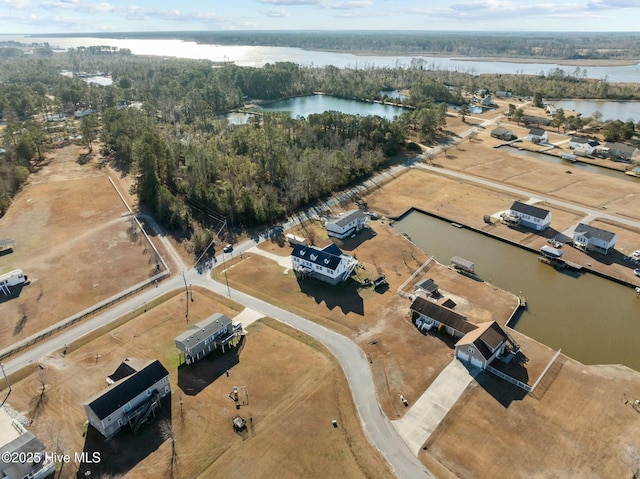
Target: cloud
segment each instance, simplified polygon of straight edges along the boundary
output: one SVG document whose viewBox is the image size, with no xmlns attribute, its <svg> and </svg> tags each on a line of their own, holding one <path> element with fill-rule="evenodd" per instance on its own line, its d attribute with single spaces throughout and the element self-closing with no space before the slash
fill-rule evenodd
<svg viewBox="0 0 640 479">
<path fill-rule="evenodd" d="M 280 8 L 280 9 L 263 10 L 259 12 L 267 17 L 274 18 L 286 18 L 291 16 L 290 12 L 284 9 Z"/>
<path fill-rule="evenodd" d="M 373 0 L 346 0 L 342 1 L 318 0 L 258 0 L 260 3 L 272 5 L 295 6 L 310 6 L 308 5 L 323 7 L 321 8 L 332 10 L 345 10 L 365 8 L 373 5 Z"/>
<path fill-rule="evenodd" d="M 30 0 L 0 0 L 0 7 L 7 7 L 14 10 L 25 10 L 31 7 L 31 3 Z"/>
</svg>

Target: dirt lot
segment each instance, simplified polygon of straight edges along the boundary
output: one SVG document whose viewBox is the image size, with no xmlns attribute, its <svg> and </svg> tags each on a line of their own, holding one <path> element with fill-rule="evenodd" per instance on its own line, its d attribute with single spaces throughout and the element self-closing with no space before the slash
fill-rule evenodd
<svg viewBox="0 0 640 479">
<path fill-rule="evenodd" d="M 85 150 L 73 145 L 56 151 L 54 159 L 31 177 L 28 185 L 19 193 L 10 209 L 0 221 L 2 237 L 16 239 L 16 248 L 0 256 L 0 272 L 6 272 L 20 267 L 32 282 L 10 298 L 0 297 L 0 315 L 3 327 L 0 333 L 0 349 L 13 343 L 117 293 L 147 278 L 154 272 L 156 263 L 144 238 L 123 215 L 127 210 L 104 172 L 94 160 L 87 163 L 78 160 Z"/>
<path fill-rule="evenodd" d="M 624 400 L 635 400 L 633 394 L 624 398 L 625 392 L 640 395 L 640 377 L 638 373 L 622 366 L 586 366 L 560 355 L 536 390 L 526 396 L 522 390 L 484 372 L 473 382 L 421 450 L 419 458 L 441 478 L 463 477 L 468 478 L 501 477 L 506 470 L 513 477 L 566 478 L 610 478 L 631 477 L 640 465 L 640 413 Z M 531 363 L 546 364 L 553 353 L 548 349 L 515 332 L 515 340 L 521 343 Z"/>
<path fill-rule="evenodd" d="M 171 441 L 162 438 L 159 429 L 163 420 L 173 427 L 177 461 L 172 472 L 176 478 L 207 477 L 273 477 L 273 471 L 278 471 L 279 477 L 392 477 L 386 463 L 369 445 L 359 423 L 345 378 L 335 359 L 320 344 L 298 332 L 268 319 L 252 324 L 242 346 L 221 356 L 213 357 L 189 367 L 181 366 L 173 338 L 185 329 L 183 295 L 177 295 L 131 321 L 79 348 L 72 348 L 66 355 L 54 354 L 41 363 L 43 368 L 13 386 L 10 404 L 33 421 L 30 428 L 50 448 L 73 452 L 101 452 L 101 464 L 81 467 L 92 471 L 92 477 L 113 477 L 120 474 L 128 478 L 171 477 Z M 159 359 L 170 372 L 172 394 L 163 400 L 161 417 L 135 435 L 125 429 L 105 445 L 100 435 L 90 426 L 87 430 L 81 403 L 104 387 L 106 377 L 127 357 Z M 195 289 L 189 315 L 191 322 L 201 321 L 215 311 L 234 316 L 242 308 L 223 298 Z M 228 395 L 234 385 L 246 388 L 248 403 L 237 411 Z M 234 434 L 230 419 L 236 414 L 243 416 L 249 425 L 247 430 Z M 64 466 L 62 477 L 74 477 L 78 465 Z M 338 420 L 338 429 L 331 426 L 332 419 Z M 46 385 L 44 395 L 40 394 L 43 380 Z"/>
<path fill-rule="evenodd" d="M 231 265 L 227 263 L 227 277 L 232 285 L 351 337 L 360 345 L 370 360 L 380 403 L 385 413 L 392 419 L 400 418 L 407 412 L 398 399 L 401 392 L 410 403 L 418 398 L 453 357 L 453 344 L 445 338 L 423 336 L 410 321 L 409 308 L 411 301 L 397 295 L 396 291 L 429 257 L 396 232 L 384 221 L 371 221 L 369 230 L 362 231 L 355 238 L 337 242 L 343 251 L 356 256 L 365 268 L 359 270 L 355 279 L 339 285 L 331 286 L 315 280 L 298 280 L 292 271 L 285 272 L 274 262 L 258 255 L 245 254 Z M 496 290 L 488 284 L 472 280 L 431 262 L 428 268 L 419 278 L 432 277 L 441 287 L 442 293 L 460 305 L 457 310 L 474 322 L 493 320 L 505 325 L 517 305 L 517 299 L 512 294 Z M 320 224 L 315 223 L 307 227 L 294 230 L 296 234 L 314 238 L 317 245 L 327 245 L 329 240 Z M 280 237 L 271 242 L 263 243 L 261 248 L 283 256 L 289 256 L 291 249 Z M 388 289 L 378 292 L 361 284 L 365 277 L 372 279 L 379 274 L 385 274 L 389 284 Z M 224 280 L 222 272 L 217 270 L 218 280 Z M 415 366 L 415 358 L 420 358 L 420 367 Z"/>
</svg>

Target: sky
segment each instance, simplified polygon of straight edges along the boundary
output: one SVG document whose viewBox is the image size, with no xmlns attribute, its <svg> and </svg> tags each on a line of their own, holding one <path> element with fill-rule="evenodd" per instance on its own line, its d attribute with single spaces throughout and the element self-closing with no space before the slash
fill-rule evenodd
<svg viewBox="0 0 640 479">
<path fill-rule="evenodd" d="M 541 1 L 509 0 L 185 0 L 181 2 L 164 0 L 122 0 L 100 1 L 78 0 L 0 0 L 0 34 L 32 33 L 169 31 L 220 30 L 411 30 L 526 31 L 639 31 L 640 0 L 546 0 Z"/>
</svg>

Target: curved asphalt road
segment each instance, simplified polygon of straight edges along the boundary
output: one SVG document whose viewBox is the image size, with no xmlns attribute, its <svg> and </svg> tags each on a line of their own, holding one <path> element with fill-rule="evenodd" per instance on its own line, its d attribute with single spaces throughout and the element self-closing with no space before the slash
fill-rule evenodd
<svg viewBox="0 0 640 479">
<path fill-rule="evenodd" d="M 133 310 L 144 307 L 145 303 L 168 291 L 184 289 L 184 280 L 193 285 L 204 287 L 224 296 L 230 294 L 232 299 L 258 312 L 283 322 L 312 336 L 321 342 L 334 354 L 341 365 L 348 380 L 363 427 L 373 445 L 378 448 L 391 465 L 396 475 L 401 478 L 420 479 L 433 477 L 411 452 L 388 419 L 379 408 L 368 360 L 363 352 L 354 342 L 343 336 L 294 314 L 212 280 L 209 276 L 210 269 L 199 273 L 193 269 L 185 273 L 185 278 L 178 274 L 155 287 L 151 287 L 134 297 L 123 301 L 104 313 L 64 331 L 59 335 L 37 345 L 32 349 L 12 359 L 4 364 L 5 372 L 9 374 L 38 361 L 43 357 L 60 350 L 77 339 Z"/>
</svg>

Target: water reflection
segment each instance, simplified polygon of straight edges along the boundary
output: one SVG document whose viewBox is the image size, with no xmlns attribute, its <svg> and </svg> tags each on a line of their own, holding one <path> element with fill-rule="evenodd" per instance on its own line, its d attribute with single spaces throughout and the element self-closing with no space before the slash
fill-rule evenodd
<svg viewBox="0 0 640 479">
<path fill-rule="evenodd" d="M 413 212 L 394 224 L 394 228 L 409 235 L 418 246 L 444 264 L 448 264 L 451 257 L 458 255 L 474 262 L 479 276 L 495 285 L 525 297 L 528 307 L 520 316 L 515 327 L 519 331 L 555 349 L 562 348 L 563 353 L 586 364 L 621 363 L 640 371 L 640 356 L 637 352 L 637 333 L 631 334 L 640 327 L 640 299 L 632 289 L 591 274 L 562 273 L 538 261 L 536 254 L 465 229 L 454 228 L 449 223 L 418 212 Z"/>
</svg>

